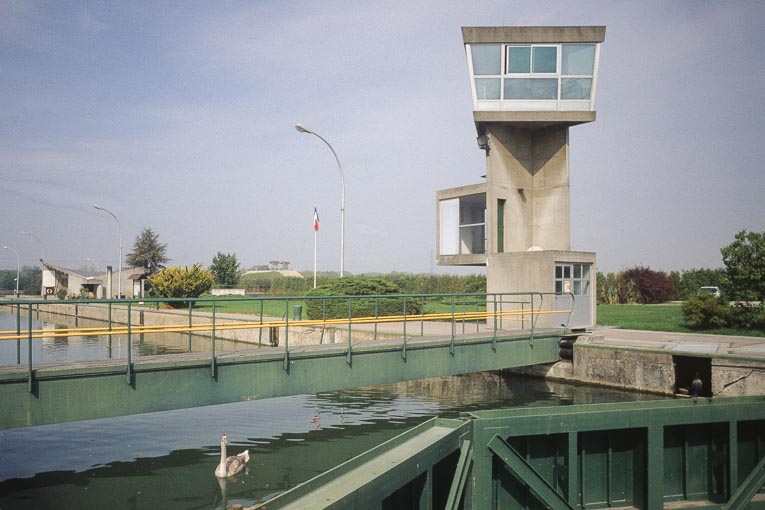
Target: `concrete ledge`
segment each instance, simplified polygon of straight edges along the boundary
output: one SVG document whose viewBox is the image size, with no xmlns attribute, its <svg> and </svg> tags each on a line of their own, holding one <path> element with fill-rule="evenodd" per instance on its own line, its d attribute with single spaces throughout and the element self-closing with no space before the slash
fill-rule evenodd
<svg viewBox="0 0 765 510">
<path fill-rule="evenodd" d="M 539 128 L 555 124 L 563 124 L 574 125 L 592 122 L 596 120 L 596 111 L 474 111 L 473 114 L 475 125 L 479 128 L 484 124 L 499 123 L 532 128 Z M 477 129 L 481 132 L 483 129 Z"/>
<path fill-rule="evenodd" d="M 508 27 L 462 27 L 463 42 L 467 44 L 476 43 L 599 43 L 605 40 L 606 26 L 524 26 Z"/>
</svg>

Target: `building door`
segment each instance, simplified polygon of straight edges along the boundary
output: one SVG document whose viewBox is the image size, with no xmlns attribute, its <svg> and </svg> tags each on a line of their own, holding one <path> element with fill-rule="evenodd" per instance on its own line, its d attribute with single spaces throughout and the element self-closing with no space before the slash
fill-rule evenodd
<svg viewBox="0 0 765 510">
<path fill-rule="evenodd" d="M 578 328 L 594 326 L 592 318 L 592 293 L 591 284 L 592 264 L 559 262 L 555 264 L 555 290 L 556 294 L 554 308 L 558 310 L 564 310 L 573 309 L 569 324 L 569 328 Z M 565 323 L 565 316 L 561 316 L 561 323 Z"/>
</svg>

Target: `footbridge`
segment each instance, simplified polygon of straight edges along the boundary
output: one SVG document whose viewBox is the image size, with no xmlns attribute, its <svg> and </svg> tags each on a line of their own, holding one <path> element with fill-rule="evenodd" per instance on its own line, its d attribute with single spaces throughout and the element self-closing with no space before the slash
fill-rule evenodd
<svg viewBox="0 0 765 510">
<path fill-rule="evenodd" d="M 183 301 L 181 310 L 164 312 L 159 307 L 168 303 L 150 300 L 60 302 L 54 301 L 14 301 L 4 306 L 17 317 L 16 330 L 0 331 L 0 342 L 16 342 L 17 363 L 0 367 L 0 429 L 21 427 L 227 403 L 548 363 L 559 360 L 559 344 L 571 311 L 545 309 L 545 296 L 539 292 L 507 295 L 372 296 L 277 300 L 277 307 L 285 311 L 280 318 L 268 317 L 264 311 L 275 303 L 237 298 Z M 71 337 L 107 338 L 109 357 L 113 337 L 127 343 L 125 358 L 71 360 L 44 364 L 34 359 L 35 344 Z M 135 356 L 135 345 L 169 333 L 188 336 L 187 352 L 163 355 Z M 58 310 L 74 314 L 75 328 L 33 329 L 34 314 Z M 257 313 L 233 316 L 222 311 L 246 303 Z M 233 349 L 223 349 L 221 337 L 248 338 Z M 78 326 L 85 318 L 98 315 L 104 323 L 93 326 Z M 563 327 L 540 328 L 541 317 L 551 318 Z M 201 339 L 206 348 L 192 349 L 192 338 Z M 307 318 L 301 317 L 305 305 Z M 198 311 L 205 305 L 210 311 Z"/>
</svg>

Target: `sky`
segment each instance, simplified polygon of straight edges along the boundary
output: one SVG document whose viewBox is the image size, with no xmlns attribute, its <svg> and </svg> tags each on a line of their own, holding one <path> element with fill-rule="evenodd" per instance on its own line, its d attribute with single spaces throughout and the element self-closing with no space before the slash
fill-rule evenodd
<svg viewBox="0 0 765 510">
<path fill-rule="evenodd" d="M 143 228 L 150 227 L 166 245 L 171 265 L 210 264 L 217 252 L 234 253 L 244 268 L 274 260 L 289 261 L 291 269 L 313 268 L 313 208 L 319 209 L 318 270 L 339 270 L 341 184 L 338 169 L 329 149 L 317 138 L 293 129 L 300 122 L 325 138 L 337 152 L 346 178 L 345 271 L 350 272 L 482 272 L 482 268 L 439 267 L 435 263 L 435 191 L 482 182 L 486 158 L 476 144 L 467 63 L 460 30 L 461 26 L 607 25 L 606 38 L 601 48 L 595 122 L 570 128 L 571 250 L 596 252 L 598 270 L 607 272 L 640 265 L 663 271 L 722 266 L 720 251 L 742 229 L 765 232 L 765 1 L 682 1 L 373 1 L 52 1 L 0 0 L 0 243 L 18 251 L 22 265 L 37 265 L 43 251 L 48 262 L 69 268 L 117 266 L 120 237 L 116 221 L 93 204 L 107 208 L 120 219 L 126 255 Z M 16 268 L 16 255 L 0 248 L 0 268 Z"/>
</svg>

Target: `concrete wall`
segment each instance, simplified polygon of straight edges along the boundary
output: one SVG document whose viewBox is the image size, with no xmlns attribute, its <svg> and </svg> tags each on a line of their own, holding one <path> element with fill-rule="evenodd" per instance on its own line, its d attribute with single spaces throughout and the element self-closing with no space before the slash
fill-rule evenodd
<svg viewBox="0 0 765 510">
<path fill-rule="evenodd" d="M 534 245 L 546 250 L 570 250 L 570 185 L 568 161 L 568 126 L 553 126 L 536 130 L 524 129 L 505 124 L 491 124 L 486 129 L 490 147 L 487 158 L 487 231 L 489 254 L 498 252 L 497 216 L 498 200 L 505 199 L 504 234 L 504 252 L 525 251 Z"/>
<path fill-rule="evenodd" d="M 551 380 L 572 381 L 633 391 L 651 392 L 667 395 L 674 395 L 677 388 L 674 351 L 658 352 L 642 349 L 621 349 L 617 346 L 609 347 L 587 347 L 594 340 L 588 336 L 580 336 L 574 345 L 573 361 L 563 360 L 553 364 L 517 368 L 511 371 L 519 374 L 546 378 Z M 765 359 L 732 359 L 720 356 L 711 358 L 711 395 L 725 397 L 765 395 Z M 688 357 L 690 353 L 682 353 L 682 357 Z"/>
<path fill-rule="evenodd" d="M 531 290 L 548 293 L 555 293 L 554 271 L 556 262 L 583 263 L 589 263 L 593 265 L 590 274 L 591 293 L 590 297 L 591 311 L 590 323 L 584 326 L 594 326 L 596 319 L 595 311 L 596 285 L 595 254 L 590 252 L 552 251 L 531 251 L 533 252 L 497 253 L 488 255 L 487 272 L 487 293 L 523 292 Z M 540 316 L 538 324 L 541 327 L 558 327 L 565 315 Z M 544 299 L 543 310 L 553 310 L 554 296 L 548 294 Z"/>
</svg>

